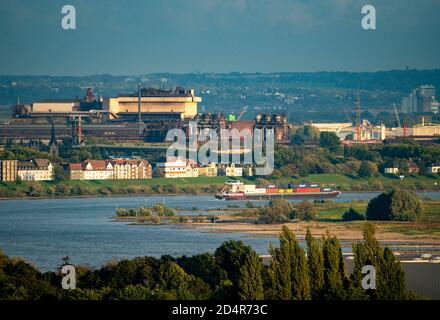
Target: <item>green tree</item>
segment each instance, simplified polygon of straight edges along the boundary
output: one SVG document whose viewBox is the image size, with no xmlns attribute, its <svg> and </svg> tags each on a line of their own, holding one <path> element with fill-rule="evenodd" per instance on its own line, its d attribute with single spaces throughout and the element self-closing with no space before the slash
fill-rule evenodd
<svg viewBox="0 0 440 320">
<path fill-rule="evenodd" d="M 252 275 L 248 274 L 253 267 L 255 271 L 257 267 L 253 264 L 251 256 L 256 254 L 254 250 L 249 246 L 245 245 L 242 241 L 230 240 L 223 243 L 215 252 L 215 259 L 221 269 L 225 271 L 228 278 L 232 284 L 227 286 L 229 290 L 229 296 L 235 298 L 240 298 L 240 291 L 243 296 L 251 292 L 249 289 L 245 289 L 246 285 L 248 288 L 253 287 L 248 283 L 252 282 L 259 283 L 261 281 L 261 274 L 259 273 Z M 243 269 L 246 263 L 247 267 Z M 253 288 L 257 288 L 256 284 Z"/>
<path fill-rule="evenodd" d="M 293 212 L 293 207 L 291 203 L 284 199 L 275 199 L 270 201 L 268 205 L 264 207 L 259 210 L 260 218 L 259 216 L 259 221 L 265 223 L 282 223 L 287 221 L 290 219 L 288 218 Z"/>
<path fill-rule="evenodd" d="M 240 270 L 240 274 L 238 282 L 238 295 L 239 299 L 244 300 L 260 300 L 264 299 L 264 295 L 263 282 L 261 275 L 262 264 L 260 259 L 256 252 L 252 250 L 245 258 L 244 262 Z"/>
<path fill-rule="evenodd" d="M 334 237 L 327 235 L 323 240 L 324 273 L 325 285 L 324 290 L 326 299 L 342 299 L 346 296 L 345 288 L 347 281 L 345 274 L 345 266 L 343 258 L 342 251 L 338 239 Z"/>
<path fill-rule="evenodd" d="M 306 236 L 307 250 L 307 257 L 310 285 L 311 296 L 313 299 L 317 299 L 321 298 L 325 284 L 324 279 L 324 259 L 322 249 L 320 242 L 313 237 L 309 228 L 308 227 Z"/>
<path fill-rule="evenodd" d="M 314 206 L 311 202 L 307 201 L 303 201 L 303 202 L 297 205 L 294 212 L 295 213 L 295 217 L 304 220 L 308 221 L 317 219 L 317 213 Z"/>
<path fill-rule="evenodd" d="M 357 211 L 357 210 L 353 208 L 349 208 L 349 210 L 345 212 L 344 213 L 342 216 L 342 220 L 346 221 L 365 220 L 365 216 Z"/>
<path fill-rule="evenodd" d="M 314 126 L 310 125 L 306 125 L 303 129 L 303 135 L 309 139 L 311 139 L 315 140 L 320 138 L 320 132 L 318 128 Z"/>
<path fill-rule="evenodd" d="M 159 299 L 175 300 L 173 299 L 182 300 L 207 299 L 210 291 L 209 286 L 200 279 L 188 274 L 176 263 L 172 261 L 166 261 L 161 264 L 159 270 Z"/>
<path fill-rule="evenodd" d="M 310 299 L 310 285 L 307 261 L 304 250 L 300 246 L 295 236 L 287 226 L 283 226 L 280 238 L 280 248 L 270 248 L 272 258 L 269 270 L 269 275 L 271 284 L 270 293 L 270 298 L 288 300 L 292 299 L 297 300 L 303 300 Z"/>
<path fill-rule="evenodd" d="M 391 300 L 396 299 L 403 299 L 406 297 L 405 290 L 405 283 L 404 272 L 399 263 L 395 258 L 394 254 L 388 248 L 382 249 L 379 244 L 375 236 L 376 228 L 372 223 L 365 223 L 363 226 L 363 242 L 359 243 L 353 245 L 354 261 L 354 266 L 351 278 L 352 285 L 356 288 L 362 290 L 361 285 L 363 276 L 362 271 L 362 267 L 368 265 L 374 266 L 376 273 L 376 290 L 370 289 L 366 292 L 371 299 Z"/>
<path fill-rule="evenodd" d="M 378 173 L 378 169 L 376 164 L 370 161 L 362 161 L 360 167 L 358 171 L 358 175 L 361 177 L 363 177 L 367 178 L 372 176 Z"/>
<path fill-rule="evenodd" d="M 424 211 L 422 201 L 412 192 L 398 189 L 394 189 L 388 193 L 383 193 L 372 199 L 370 201 L 367 207 L 366 214 L 367 220 L 386 220 L 409 221 L 414 221 L 422 215 Z"/>
<path fill-rule="evenodd" d="M 341 151 L 340 140 L 338 136 L 335 133 L 331 132 L 321 132 L 320 135 L 320 146 L 321 146 L 327 149 L 331 152 L 334 153 L 338 153 Z"/>
<path fill-rule="evenodd" d="M 396 261 L 395 256 L 389 248 L 384 248 L 383 255 L 381 261 L 380 273 L 379 278 L 379 282 L 377 290 L 377 298 L 381 300 L 401 300 L 406 297 L 405 288 L 405 278 L 404 271 L 401 266 L 400 262 Z"/>
</svg>

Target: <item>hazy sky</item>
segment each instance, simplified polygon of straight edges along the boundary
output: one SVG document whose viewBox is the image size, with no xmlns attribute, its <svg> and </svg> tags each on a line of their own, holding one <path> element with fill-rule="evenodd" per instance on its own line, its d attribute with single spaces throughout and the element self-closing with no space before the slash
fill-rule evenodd
<svg viewBox="0 0 440 320">
<path fill-rule="evenodd" d="M 271 1 L 255 0 L 76 0 L 0 0 L 0 74 L 13 74 L 83 75 L 101 73 L 120 75 L 133 75 L 155 72 L 214 72 L 337 71 L 369 71 L 389 69 L 418 68 L 431 69 L 440 67 L 440 0 L 275 0 Z M 367 32 L 361 28 L 361 7 L 366 4 L 375 5 L 377 12 L 377 30 Z M 63 30 L 61 26 L 61 7 L 66 4 L 75 5 L 77 17 L 77 30 Z"/>
</svg>

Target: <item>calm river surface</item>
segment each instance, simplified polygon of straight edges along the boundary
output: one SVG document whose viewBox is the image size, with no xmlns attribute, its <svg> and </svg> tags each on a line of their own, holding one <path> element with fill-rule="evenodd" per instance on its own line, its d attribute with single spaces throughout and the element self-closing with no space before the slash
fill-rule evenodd
<svg viewBox="0 0 440 320">
<path fill-rule="evenodd" d="M 61 261 L 63 256 L 69 256 L 74 264 L 88 264 L 93 267 L 98 267 L 113 259 L 130 258 L 149 255 L 158 257 L 165 254 L 176 256 L 189 255 L 208 251 L 212 252 L 224 241 L 230 239 L 239 239 L 251 245 L 259 253 L 266 254 L 270 243 L 277 244 L 278 239 L 274 237 L 266 237 L 235 233 L 213 233 L 198 229 L 187 229 L 172 225 L 150 226 L 138 226 L 113 221 L 115 207 L 138 207 L 146 204 L 150 206 L 157 202 L 164 202 L 170 207 L 189 210 L 195 207 L 202 209 L 219 208 L 234 205 L 244 206 L 247 201 L 226 201 L 218 200 L 211 196 L 151 196 L 147 197 L 133 197 L 38 199 L 0 200 L 0 247 L 8 256 L 19 256 L 34 264 L 42 271 L 54 270 Z M 339 202 L 370 199 L 378 193 L 346 193 L 334 200 Z M 440 193 L 428 193 L 422 195 L 440 200 Z M 267 201 L 254 201 L 260 205 Z"/>
</svg>

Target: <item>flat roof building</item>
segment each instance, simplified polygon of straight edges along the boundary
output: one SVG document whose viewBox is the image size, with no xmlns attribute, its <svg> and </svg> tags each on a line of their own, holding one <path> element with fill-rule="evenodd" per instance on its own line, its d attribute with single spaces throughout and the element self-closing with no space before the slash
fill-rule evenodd
<svg viewBox="0 0 440 320">
<path fill-rule="evenodd" d="M 175 113 L 179 114 L 181 119 L 192 118 L 197 114 L 197 104 L 202 101 L 200 97 L 195 96 L 194 90 L 188 90 L 178 87 L 174 90 L 166 90 L 151 88 L 142 88 L 140 94 L 141 105 L 140 106 L 140 111 L 142 115 L 149 114 L 162 114 L 166 113 L 175 114 Z M 111 97 L 104 100 L 104 109 L 107 109 L 111 113 L 121 117 L 125 115 L 134 115 L 138 113 L 138 92 L 130 94 L 121 94 L 116 97 Z"/>
</svg>

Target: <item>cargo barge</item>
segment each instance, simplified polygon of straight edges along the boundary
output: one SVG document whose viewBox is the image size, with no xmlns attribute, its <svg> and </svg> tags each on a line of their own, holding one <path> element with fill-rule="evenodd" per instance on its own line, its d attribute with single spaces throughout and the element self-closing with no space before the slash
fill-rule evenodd
<svg viewBox="0 0 440 320">
<path fill-rule="evenodd" d="M 227 181 L 224 188 L 214 196 L 218 199 L 229 200 L 262 199 L 286 198 L 301 199 L 323 199 L 336 197 L 342 192 L 327 188 L 323 188 L 316 184 L 307 185 L 305 184 L 294 185 L 290 184 L 280 187 L 273 185 L 262 187 L 250 184 L 245 184 L 240 181 Z"/>
</svg>

